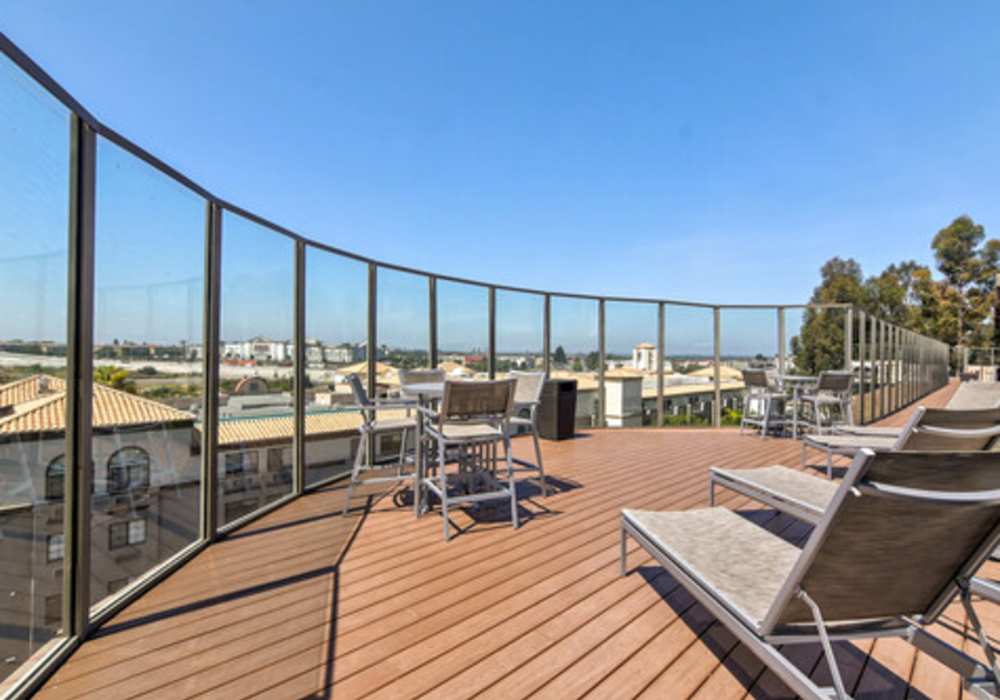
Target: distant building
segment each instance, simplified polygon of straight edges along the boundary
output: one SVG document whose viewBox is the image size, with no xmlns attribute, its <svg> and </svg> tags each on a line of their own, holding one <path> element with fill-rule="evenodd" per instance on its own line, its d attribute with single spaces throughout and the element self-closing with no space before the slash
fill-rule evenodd
<svg viewBox="0 0 1000 700">
<path fill-rule="evenodd" d="M 656 346 L 646 342 L 642 342 L 634 347 L 632 357 L 632 368 L 646 372 L 656 372 Z"/>
<path fill-rule="evenodd" d="M 262 337 L 256 337 L 246 341 L 224 342 L 221 350 L 225 359 L 238 360 L 251 360 L 261 363 L 272 363 L 281 364 L 291 362 L 294 354 L 294 347 L 290 342 L 272 340 Z"/>
<path fill-rule="evenodd" d="M 324 348 L 324 358 L 327 363 L 334 364 L 350 364 L 359 362 L 365 359 L 365 344 L 360 344 L 342 343 L 336 346 Z"/>
</svg>

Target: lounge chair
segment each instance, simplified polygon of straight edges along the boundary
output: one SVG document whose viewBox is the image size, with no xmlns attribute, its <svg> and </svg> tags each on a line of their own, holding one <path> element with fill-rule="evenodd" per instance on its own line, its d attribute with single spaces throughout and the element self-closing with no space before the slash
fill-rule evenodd
<svg viewBox="0 0 1000 700">
<path fill-rule="evenodd" d="M 971 434 L 964 440 L 957 442 L 953 440 L 942 446 L 937 439 L 940 429 L 960 428 L 965 429 L 988 429 L 1000 424 L 1000 408 L 967 410 L 929 409 L 919 406 L 897 435 L 862 434 L 812 435 L 805 436 L 802 441 L 801 464 L 805 467 L 807 458 L 807 449 L 812 448 L 826 453 L 827 478 L 832 478 L 834 455 L 852 457 L 859 451 L 866 448 L 876 452 L 906 450 L 925 450 L 948 449 L 954 451 L 966 450 L 971 451 L 984 449 L 995 440 L 995 436 Z"/>
<path fill-rule="evenodd" d="M 802 550 L 724 507 L 680 512 L 621 511 L 621 572 L 626 575 L 627 537 L 632 537 L 797 695 L 814 700 L 848 699 L 831 641 L 892 636 L 904 638 L 959 673 L 966 688 L 977 698 L 995 695 L 1000 680 L 996 660 L 971 603 L 971 577 L 1000 542 L 1000 453 L 882 453 L 860 450 Z M 926 631 L 957 595 L 961 598 L 989 664 L 979 662 Z M 833 688 L 822 688 L 783 655 L 778 645 L 820 642 L 830 670 Z"/>
</svg>

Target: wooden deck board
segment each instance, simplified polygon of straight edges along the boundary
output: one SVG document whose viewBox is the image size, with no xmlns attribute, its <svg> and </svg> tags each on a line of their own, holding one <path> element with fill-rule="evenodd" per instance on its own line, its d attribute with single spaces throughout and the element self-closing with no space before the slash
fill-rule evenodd
<svg viewBox="0 0 1000 700">
<path fill-rule="evenodd" d="M 419 519 L 383 498 L 363 517 L 360 508 L 342 519 L 343 489 L 332 487 L 296 500 L 215 544 L 110 621 L 58 671 L 38 694 L 42 698 L 331 697 L 339 698 L 498 697 L 785 697 L 789 691 L 659 567 L 631 543 L 629 577 L 617 575 L 617 516 L 623 506 L 670 510 L 707 504 L 707 466 L 751 467 L 777 463 L 798 465 L 799 446 L 795 441 L 742 436 L 733 430 L 597 430 L 571 441 L 543 443 L 547 472 L 562 485 L 545 500 L 525 481 L 521 501 L 524 525 L 516 532 L 500 517 L 485 523 L 461 516 L 467 531 L 444 544 L 437 514 Z M 864 697 L 957 697 L 961 692 L 955 676 L 896 639 L 837 647 L 849 686 Z M 803 542 L 809 528 L 722 490 L 718 504 L 749 511 L 747 515 L 792 541 Z M 820 679 L 829 673 L 816 645 L 809 645 L 790 651 L 804 671 Z M 955 389 L 951 386 L 923 400 L 925 406 L 945 405 Z M 1000 613 L 983 610 L 988 627 L 1000 624 Z M 961 608 L 948 611 L 964 627 Z M 515 449 L 528 455 L 530 446 L 518 440 Z M 903 422 L 906 413 L 889 417 L 886 424 Z"/>
</svg>

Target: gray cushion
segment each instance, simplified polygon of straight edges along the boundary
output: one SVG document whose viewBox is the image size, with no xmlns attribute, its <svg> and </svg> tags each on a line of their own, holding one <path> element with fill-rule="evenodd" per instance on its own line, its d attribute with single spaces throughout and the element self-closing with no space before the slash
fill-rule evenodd
<svg viewBox="0 0 1000 700">
<path fill-rule="evenodd" d="M 690 575 L 706 584 L 706 590 L 744 620 L 748 626 L 758 629 L 801 553 L 798 548 L 757 525 L 725 508 L 709 508 L 676 512 L 622 510 L 623 516 L 661 551 Z"/>
</svg>

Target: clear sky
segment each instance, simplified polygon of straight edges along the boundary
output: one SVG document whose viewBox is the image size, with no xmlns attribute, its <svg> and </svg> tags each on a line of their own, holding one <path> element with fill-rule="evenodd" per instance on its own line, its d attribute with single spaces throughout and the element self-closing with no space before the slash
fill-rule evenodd
<svg viewBox="0 0 1000 700">
<path fill-rule="evenodd" d="M 1000 5 L 993 3 L 483 3 L 66 2 L 6 0 L 0 27 L 97 116 L 217 194 L 316 239 L 370 256 L 441 272 L 547 289 L 741 303 L 793 303 L 807 300 L 822 262 L 833 255 L 854 256 L 870 274 L 904 257 L 931 263 L 929 241 L 935 231 L 965 212 L 1000 236 L 1000 42 L 996 41 Z M 170 280 L 192 293 L 189 279 L 201 269 L 169 254 Z M 618 335 L 653 340 L 623 321 Z M 287 316 L 263 331 L 277 333 L 292 320 Z M 229 314 L 236 334 L 243 310 Z M 120 213 L 136 223 L 138 209 Z M 587 344 L 570 328 L 573 344 Z M 415 326 L 401 335 L 427 333 Z"/>
</svg>

